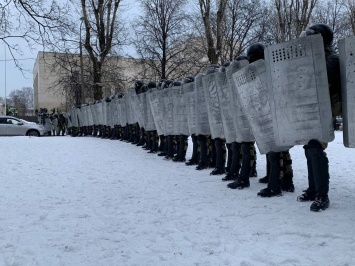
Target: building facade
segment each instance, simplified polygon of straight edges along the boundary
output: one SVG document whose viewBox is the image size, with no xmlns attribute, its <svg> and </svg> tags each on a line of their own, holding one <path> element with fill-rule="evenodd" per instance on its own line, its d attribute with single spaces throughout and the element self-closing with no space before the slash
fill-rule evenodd
<svg viewBox="0 0 355 266">
<path fill-rule="evenodd" d="M 91 64 L 87 57 L 83 57 L 84 78 L 85 84 L 81 85 L 80 66 L 80 57 L 76 54 L 62 54 L 47 52 L 39 52 L 37 56 L 33 71 L 34 107 L 34 109 L 46 108 L 48 110 L 57 109 L 64 113 L 71 107 L 78 102 L 82 103 L 94 101 L 88 84 L 92 84 L 91 77 Z M 139 60 L 131 58 L 117 57 L 110 57 L 106 59 L 105 71 L 102 79 L 103 97 L 107 97 L 118 92 L 126 92 L 135 79 L 140 79 L 146 80 L 148 77 L 155 78 L 153 73 L 147 73 L 146 68 L 140 64 Z"/>
</svg>

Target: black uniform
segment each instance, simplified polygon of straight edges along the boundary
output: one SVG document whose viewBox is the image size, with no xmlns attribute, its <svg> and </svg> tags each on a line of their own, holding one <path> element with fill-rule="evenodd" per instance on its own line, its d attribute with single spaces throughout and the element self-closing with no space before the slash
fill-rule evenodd
<svg viewBox="0 0 355 266">
<path fill-rule="evenodd" d="M 329 178 L 328 159 L 324 150 L 327 148 L 327 143 L 322 143 L 316 139 L 312 139 L 304 147 L 307 160 L 308 176 L 308 187 L 301 196 L 298 197 L 298 201 L 313 201 L 310 207 L 310 211 L 317 211 L 324 210 L 329 207 L 329 200 L 328 196 L 329 186 Z M 306 30 L 305 35 L 321 34 L 323 38 L 329 88 L 324 88 L 329 90 L 333 117 L 341 114 L 341 91 L 340 72 L 339 57 L 335 52 L 332 45 L 333 41 L 333 31 L 327 24 L 314 24 Z"/>
</svg>

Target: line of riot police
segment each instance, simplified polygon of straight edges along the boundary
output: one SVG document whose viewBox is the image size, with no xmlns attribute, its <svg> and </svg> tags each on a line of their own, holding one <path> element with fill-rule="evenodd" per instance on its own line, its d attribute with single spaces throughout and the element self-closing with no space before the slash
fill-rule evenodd
<svg viewBox="0 0 355 266">
<path fill-rule="evenodd" d="M 343 102 L 344 132 L 344 143 L 346 147 L 355 147 L 355 122 L 353 118 L 354 107 L 350 103 L 354 93 L 348 89 L 351 78 L 347 76 L 350 71 L 346 71 L 352 58 L 346 55 L 355 52 L 355 39 L 351 37 L 345 39 L 340 46 L 342 53 L 340 61 L 332 46 L 333 33 L 329 26 L 322 24 L 314 24 L 307 29 L 302 38 L 266 47 L 260 43 L 251 45 L 246 54 L 222 65 L 210 65 L 205 71 L 194 76 L 189 76 L 180 81 L 162 80 L 157 83 L 151 80 L 145 84 L 138 79 L 126 94 L 118 94 L 89 104 L 85 104 L 70 110 L 68 127 L 72 136 L 83 136 L 90 135 L 103 138 L 116 139 L 129 142 L 174 162 L 183 162 L 187 165 L 196 165 L 196 171 L 212 167 L 211 175 L 224 175 L 222 181 L 232 181 L 227 186 L 232 189 L 243 189 L 250 186 L 249 178 L 257 176 L 255 143 L 261 155 L 265 153 L 267 162 L 267 175 L 259 179 L 259 183 L 266 183 L 267 187 L 258 192 L 258 196 L 265 197 L 281 196 L 283 192 L 294 192 L 292 162 L 289 150 L 296 145 L 304 145 L 308 174 L 308 187 L 296 200 L 303 202 L 311 201 L 310 210 L 315 211 L 325 210 L 329 205 L 329 179 L 328 160 L 325 152 L 326 144 L 334 139 L 333 117 L 341 114 L 341 102 Z M 188 137 L 192 140 L 192 157 L 186 161 Z"/>
</svg>

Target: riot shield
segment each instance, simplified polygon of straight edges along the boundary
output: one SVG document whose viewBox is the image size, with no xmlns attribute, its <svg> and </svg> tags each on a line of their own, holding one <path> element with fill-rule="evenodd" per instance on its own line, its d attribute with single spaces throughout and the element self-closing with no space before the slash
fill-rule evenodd
<svg viewBox="0 0 355 266">
<path fill-rule="evenodd" d="M 126 108 L 127 120 L 128 124 L 134 124 L 138 121 L 137 120 L 135 116 L 135 112 L 134 99 L 131 99 L 136 95 L 134 89 L 130 89 L 126 95 Z"/>
<path fill-rule="evenodd" d="M 74 107 L 71 110 L 71 119 L 72 125 L 73 127 L 77 127 L 79 126 L 78 115 L 78 108 Z"/>
<path fill-rule="evenodd" d="M 78 126 L 81 127 L 85 125 L 84 114 L 80 108 L 77 108 L 76 111 L 78 122 Z"/>
<path fill-rule="evenodd" d="M 81 126 L 88 126 L 87 111 L 87 105 L 82 105 L 81 108 L 81 117 L 78 117 L 82 120 L 80 122 Z"/>
<path fill-rule="evenodd" d="M 96 108 L 97 122 L 98 124 L 96 125 L 102 125 L 102 102 L 98 102 L 95 104 Z"/>
<path fill-rule="evenodd" d="M 134 118 L 138 123 L 141 122 L 140 115 L 140 108 L 139 99 L 138 99 L 136 94 L 130 94 L 130 109 L 132 113 Z"/>
<path fill-rule="evenodd" d="M 173 90 L 173 99 L 174 127 L 174 135 L 180 135 L 180 134 L 188 136 L 189 132 L 187 120 L 187 114 L 186 105 L 184 99 L 184 89 L 186 84 L 181 85 L 183 86 L 174 86 L 174 87 L 170 89 Z"/>
<path fill-rule="evenodd" d="M 94 124 L 92 111 L 91 104 L 88 104 L 87 107 L 87 120 L 88 126 L 93 126 Z"/>
<path fill-rule="evenodd" d="M 67 122 L 67 127 L 70 128 L 73 126 L 72 123 L 72 119 L 71 118 L 73 114 L 71 110 L 68 112 L 68 114 L 67 119 L 68 117 Z"/>
<path fill-rule="evenodd" d="M 91 111 L 92 119 L 92 125 L 96 125 L 97 123 L 96 108 L 95 104 L 90 104 L 89 107 Z"/>
<path fill-rule="evenodd" d="M 116 106 L 115 108 L 116 112 L 115 110 L 116 125 L 121 125 L 121 118 L 120 120 L 121 115 L 120 110 L 120 99 L 122 98 L 116 98 L 115 104 Z"/>
<path fill-rule="evenodd" d="M 117 125 L 118 124 L 117 117 L 117 99 L 118 98 L 114 97 L 111 99 L 110 110 L 111 123 L 110 125 L 113 129 L 114 125 Z"/>
<path fill-rule="evenodd" d="M 270 46 L 265 49 L 265 61 L 267 64 L 267 84 L 269 84 L 269 90 L 268 97 L 273 119 L 273 124 L 275 139 L 277 145 L 284 146 L 303 145 L 308 143 L 312 139 L 316 139 L 322 142 L 329 142 L 334 140 L 334 133 L 331 109 L 324 49 L 319 49 L 323 47 L 323 38 L 318 34 Z"/>
<path fill-rule="evenodd" d="M 276 144 L 273 126 L 273 119 L 268 98 L 268 87 L 266 83 L 266 69 L 264 60 L 259 60 L 243 68 L 234 74 L 232 76 L 236 86 L 242 108 L 247 117 L 255 137 L 258 148 L 261 154 L 265 154 L 271 151 L 276 152 L 285 151 L 293 146 L 280 146 Z"/>
<path fill-rule="evenodd" d="M 113 127 L 114 123 L 113 125 L 113 109 L 114 103 L 113 105 L 112 98 L 110 102 L 107 102 L 106 119 L 107 126 L 112 127 Z"/>
<path fill-rule="evenodd" d="M 226 87 L 224 91 L 226 94 L 222 96 L 225 103 L 226 101 L 226 105 L 223 104 L 223 112 L 224 126 L 227 126 L 227 130 L 224 132 L 228 132 L 230 138 L 236 137 L 233 141 L 240 142 L 251 142 L 255 141 L 254 133 L 253 135 L 250 124 L 246 115 L 243 110 L 239 97 L 236 86 L 233 80 L 232 75 L 241 69 L 249 64 L 247 60 L 240 61 L 235 61 L 230 64 L 226 69 L 226 75 L 229 91 Z M 231 125 L 230 119 L 231 115 L 233 123 Z M 227 97 L 230 99 L 232 100 L 228 100 Z M 230 93 L 230 96 L 227 94 Z M 223 84 L 223 82 L 220 83 Z"/>
<path fill-rule="evenodd" d="M 208 118 L 208 114 L 206 100 L 204 91 L 203 78 L 206 75 L 201 73 L 195 77 L 194 86 L 195 84 L 196 104 L 196 131 L 197 135 L 210 135 L 211 133 L 210 126 Z"/>
<path fill-rule="evenodd" d="M 164 111 L 163 115 L 164 121 L 164 135 L 173 135 L 174 133 L 174 120 L 173 115 L 174 117 L 173 108 L 173 90 L 170 89 L 172 88 L 167 88 L 162 91 L 163 102 L 164 104 Z"/>
<path fill-rule="evenodd" d="M 164 119 L 163 115 L 164 111 L 164 99 L 162 95 L 161 94 L 165 91 L 163 90 L 152 89 L 150 93 L 148 95 L 148 99 L 150 103 L 152 113 L 156 129 L 159 135 L 164 135 L 164 128 L 165 130 L 164 123 Z"/>
<path fill-rule="evenodd" d="M 150 91 L 144 93 L 146 96 L 145 114 L 144 118 L 145 122 L 145 130 L 148 131 L 156 130 L 156 126 L 155 125 L 153 116 L 151 108 L 151 105 L 148 96 L 150 93 Z"/>
<path fill-rule="evenodd" d="M 106 115 L 107 117 L 107 104 L 104 98 L 101 102 L 101 124 L 107 126 Z"/>
<path fill-rule="evenodd" d="M 225 138 L 223 126 L 222 122 L 222 118 L 219 98 L 218 95 L 218 90 L 220 90 L 219 83 L 217 86 L 217 80 L 219 81 L 218 77 L 220 73 L 218 71 L 205 76 L 203 78 L 204 89 L 206 101 L 208 116 L 212 139 L 218 138 L 223 139 Z"/>
<path fill-rule="evenodd" d="M 126 110 L 127 112 L 126 107 L 126 96 L 122 96 L 124 97 L 119 99 L 120 113 L 120 125 L 123 127 L 127 125 L 127 115 Z"/>
<path fill-rule="evenodd" d="M 145 128 L 145 119 L 146 101 L 146 95 L 145 93 L 141 93 L 133 96 L 134 102 L 134 106 L 135 116 L 140 126 L 141 127 Z"/>
<path fill-rule="evenodd" d="M 345 147 L 351 148 L 355 148 L 355 93 L 354 89 L 355 77 L 355 57 L 354 59 L 355 51 L 355 36 L 350 36 L 340 40 L 339 45 L 340 67 L 341 78 L 342 104 L 343 128 L 343 142 Z"/>
<path fill-rule="evenodd" d="M 184 96 L 184 101 L 186 105 L 187 122 L 189 135 L 197 134 L 196 133 L 196 97 L 194 81 L 183 85 L 184 91 L 183 98 Z"/>
</svg>

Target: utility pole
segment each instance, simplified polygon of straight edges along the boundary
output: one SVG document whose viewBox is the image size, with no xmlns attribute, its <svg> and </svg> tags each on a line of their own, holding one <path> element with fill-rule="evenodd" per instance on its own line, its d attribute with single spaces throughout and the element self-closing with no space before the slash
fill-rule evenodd
<svg viewBox="0 0 355 266">
<path fill-rule="evenodd" d="M 7 69 L 6 60 L 7 62 L 6 53 L 6 47 L 7 49 L 6 45 L 4 45 L 5 55 L 4 65 L 5 67 L 5 72 L 4 70 L 5 74 L 4 80 L 5 84 L 4 83 L 5 87 L 5 97 L 4 102 L 5 102 L 4 106 L 5 110 L 5 117 L 7 114 L 7 102 L 6 104 L 7 100 Z"/>
<path fill-rule="evenodd" d="M 83 62 L 82 45 L 82 38 L 81 34 L 82 28 L 82 24 L 84 20 L 84 18 L 82 17 L 79 19 L 81 20 L 80 29 L 80 43 L 79 41 L 80 47 L 80 82 L 81 84 L 79 96 L 81 98 L 79 98 L 80 103 L 84 103 L 85 100 L 83 96 L 84 96 L 84 86 L 83 69 Z"/>
</svg>

